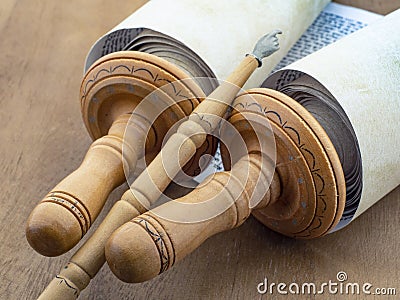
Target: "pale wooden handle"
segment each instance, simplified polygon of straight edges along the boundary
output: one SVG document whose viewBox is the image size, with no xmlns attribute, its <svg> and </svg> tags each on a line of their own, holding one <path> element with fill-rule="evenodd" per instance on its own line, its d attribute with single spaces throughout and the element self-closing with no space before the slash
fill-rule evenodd
<svg viewBox="0 0 400 300">
<path fill-rule="evenodd" d="M 124 115 L 115 121 L 108 134 L 93 142 L 86 155 L 80 167 L 60 182 L 33 210 L 27 222 L 26 235 L 29 244 L 38 252 L 43 255 L 52 256 L 63 254 L 77 244 L 90 227 L 100 212 L 108 196 L 112 190 L 123 183 L 125 179 L 122 158 L 123 135 L 130 115 Z M 129 157 L 129 165 L 133 169 L 141 151 L 124 143 L 124 155 L 130 148 L 130 154 L 123 157 Z M 138 131 L 138 135 L 144 135 L 143 132 Z"/>
<path fill-rule="evenodd" d="M 131 191 L 129 189 L 123 196 L 121 200 L 115 203 L 111 210 L 95 232 L 93 234 L 72 257 L 69 262 L 51 282 L 38 298 L 43 300 L 62 299 L 68 300 L 77 298 L 82 290 L 86 288 L 90 281 L 97 273 L 101 268 L 105 262 L 104 248 L 108 238 L 118 227 L 144 212 L 145 208 L 131 195 Z"/>
<path fill-rule="evenodd" d="M 207 184 L 199 187 L 189 194 L 175 201 L 169 202 L 153 210 L 143 214 L 120 227 L 110 238 L 106 247 L 106 258 L 111 269 L 117 277 L 126 282 L 140 282 L 148 280 L 167 270 L 175 263 L 190 253 L 209 237 L 215 234 L 238 226 L 246 220 L 251 211 L 249 203 L 252 196 L 258 193 L 263 195 L 262 200 L 257 206 L 257 208 L 265 206 L 270 202 L 271 196 L 275 199 L 279 194 L 279 178 L 274 175 L 270 190 L 263 184 L 270 181 L 273 174 L 273 168 L 264 168 L 255 154 L 240 160 L 231 172 L 223 172 L 212 175 L 213 177 Z M 179 216 L 192 215 L 200 212 L 199 207 L 182 206 L 181 203 L 190 203 L 197 204 L 205 201 L 209 203 L 205 209 L 209 212 L 215 212 L 215 217 L 201 222 L 191 223 L 180 223 L 164 219 L 159 216 L 170 215 L 172 210 Z M 250 170 L 248 176 L 244 174 L 246 169 Z M 261 185 L 254 183 L 261 181 Z"/>
<path fill-rule="evenodd" d="M 64 300 L 70 300 L 77 299 L 79 295 L 81 290 L 89 283 L 90 279 L 89 275 L 77 265 L 73 263 L 68 263 L 61 271 L 59 275 L 56 276 L 38 298 L 40 300 L 53 300 L 57 299 Z"/>
<path fill-rule="evenodd" d="M 245 83 L 258 66 L 258 62 L 256 58 L 252 56 L 246 56 L 242 61 L 226 80 L 222 82 L 220 86 L 216 89 L 203 101 L 197 106 L 190 116 L 190 120 L 193 120 L 199 124 L 209 133 L 210 133 L 216 128 L 219 123 L 221 118 L 225 115 L 227 109 Z"/>
<path fill-rule="evenodd" d="M 66 279 L 62 277 L 58 276 L 53 279 L 47 287 L 38 298 L 38 300 L 53 300 L 57 299 L 64 300 L 72 300 L 77 299 L 79 295 L 79 291 L 77 287 Z"/>
<path fill-rule="evenodd" d="M 211 98 L 207 98 L 197 107 L 201 107 L 191 117 L 195 116 L 195 120 L 190 119 L 182 123 L 176 133 L 172 135 L 161 151 L 144 172 L 142 172 L 124 195 L 123 199 L 116 204 L 93 235 L 77 252 L 71 259 L 69 265 L 76 266 L 68 273 L 63 269 L 54 281 L 59 283 L 59 277 L 74 285 L 79 293 L 89 284 L 90 278 L 94 277 L 105 261 L 104 249 L 106 241 L 113 231 L 139 214 L 144 212 L 146 207 L 155 202 L 168 185 L 171 180 L 181 168 L 195 153 L 197 148 L 201 146 L 208 134 L 219 125 L 217 121 L 204 119 L 214 112 L 220 117 L 224 115 L 228 105 L 232 102 L 239 89 L 236 85 L 227 84 L 220 87 L 209 96 L 221 97 L 223 101 L 216 102 Z M 246 57 L 230 78 L 234 84 L 242 86 L 258 65 L 257 60 L 253 57 Z M 53 283 L 44 291 L 43 297 L 62 294 L 65 288 Z M 177 159 L 169 159 L 173 157 L 177 155 Z M 207 127 L 209 122 L 211 126 Z M 89 276 L 87 279 L 85 274 Z"/>
</svg>

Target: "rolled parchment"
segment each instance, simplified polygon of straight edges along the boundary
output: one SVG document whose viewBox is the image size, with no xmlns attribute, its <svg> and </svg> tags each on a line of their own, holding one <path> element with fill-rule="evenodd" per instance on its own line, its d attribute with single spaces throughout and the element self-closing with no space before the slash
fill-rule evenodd
<svg viewBox="0 0 400 300">
<path fill-rule="evenodd" d="M 264 34 L 278 28 L 284 32 L 280 40 L 281 50 L 269 59 L 250 79 L 247 84 L 248 87 L 259 86 L 265 77 L 284 56 L 301 35 L 313 21 L 330 0 L 293 0 L 289 1 L 271 0 L 260 0 L 248 2 L 239 0 L 198 1 L 192 0 L 151 0 L 124 21 L 96 42 L 87 56 L 85 69 L 89 68 L 98 58 L 109 53 L 125 49 L 129 50 L 132 43 L 139 35 L 144 35 L 146 45 L 142 44 L 140 51 L 144 51 L 158 55 L 167 59 L 171 52 L 175 52 L 174 62 L 180 60 L 186 67 L 194 64 L 185 63 L 185 57 L 191 57 L 201 69 L 205 70 L 204 76 L 227 78 L 234 66 L 250 48 L 257 39 Z M 207 68 L 213 72 L 209 74 Z M 170 41 L 168 46 L 168 37 Z"/>
<path fill-rule="evenodd" d="M 400 184 L 400 134 L 398 130 L 400 107 L 400 35 L 392 31 L 396 28 L 400 28 L 400 9 L 379 21 L 299 61 L 272 75 L 263 83 L 264 87 L 274 88 L 287 94 L 305 106 L 321 124 L 331 139 L 341 160 L 346 179 L 346 207 L 340 222 L 332 231 L 342 228 Z M 330 108 L 317 110 L 316 98 L 324 105 Z M 330 123 L 326 120 L 330 118 L 327 114 L 333 114 Z"/>
</svg>

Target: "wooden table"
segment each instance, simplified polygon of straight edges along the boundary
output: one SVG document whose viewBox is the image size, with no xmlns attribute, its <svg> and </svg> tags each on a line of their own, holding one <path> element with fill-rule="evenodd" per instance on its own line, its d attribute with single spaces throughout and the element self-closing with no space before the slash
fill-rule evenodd
<svg viewBox="0 0 400 300">
<path fill-rule="evenodd" d="M 0 214 L 0 299 L 35 299 L 68 259 L 72 252 L 56 258 L 42 257 L 31 249 L 26 241 L 24 230 L 26 219 L 33 208 L 47 191 L 78 166 L 91 141 L 80 117 L 78 94 L 85 55 L 94 41 L 146 1 L 110 1 L 102 0 L 80 1 L 54 1 L 2 0 L 0 7 L 0 71 L 0 139 L 1 143 L 0 168 L 1 209 Z M 186 299 L 197 298 L 226 299 L 242 299 L 259 298 L 256 287 L 266 277 L 272 282 L 325 282 L 336 279 L 338 271 L 346 271 L 350 282 L 370 282 L 376 287 L 395 287 L 400 294 L 399 228 L 400 188 L 397 188 L 348 227 L 341 231 L 316 240 L 303 241 L 286 238 L 269 230 L 252 218 L 239 228 L 213 237 L 192 254 L 165 274 L 147 283 L 131 285 L 119 282 L 105 265 L 80 299 Z M 400 7 L 400 1 L 380 0 L 340 0 L 341 3 L 352 4 L 374 11 L 384 13 Z M 127 187 L 123 186 L 113 193 L 105 209 L 96 223 L 103 218 L 105 213 Z"/>
</svg>

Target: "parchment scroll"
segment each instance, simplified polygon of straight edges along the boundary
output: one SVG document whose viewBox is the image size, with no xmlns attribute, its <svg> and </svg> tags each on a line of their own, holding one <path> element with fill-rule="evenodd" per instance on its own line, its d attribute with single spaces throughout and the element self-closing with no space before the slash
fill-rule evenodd
<svg viewBox="0 0 400 300">
<path fill-rule="evenodd" d="M 201 1 L 193 0 L 151 0 L 124 21 L 96 42 L 88 54 L 86 62 L 86 69 L 98 58 L 108 53 L 121 50 L 133 39 L 145 29 L 149 29 L 169 36 L 183 43 L 203 59 L 219 79 L 226 78 L 238 61 L 242 59 L 243 54 L 250 51 L 259 37 L 277 28 L 285 32 L 280 39 L 281 50 L 270 58 L 248 81 L 247 87 L 254 87 L 259 86 L 265 77 L 285 55 L 302 34 L 310 25 L 330 0 L 292 0 L 288 1 L 274 0 L 257 0 L 253 1 L 231 0 L 205 0 Z"/>
<path fill-rule="evenodd" d="M 400 36 L 397 31 L 400 27 L 400 9 L 365 28 L 313 54 L 288 66 L 282 71 L 277 72 L 267 80 L 272 88 L 271 82 L 275 80 L 275 87 L 279 86 L 277 80 L 284 78 L 288 82 L 295 81 L 301 73 L 307 74 L 322 84 L 334 97 L 338 101 L 350 120 L 358 141 L 361 154 L 362 170 L 359 175 L 362 180 L 362 190 L 357 209 L 350 218 L 340 223 L 336 229 L 343 227 L 370 207 L 393 189 L 400 184 L 400 137 L 399 126 L 400 104 Z"/>
</svg>

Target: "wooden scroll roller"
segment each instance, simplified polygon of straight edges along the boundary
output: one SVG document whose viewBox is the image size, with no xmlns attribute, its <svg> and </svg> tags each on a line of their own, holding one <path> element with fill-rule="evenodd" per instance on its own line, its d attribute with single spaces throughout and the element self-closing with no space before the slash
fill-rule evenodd
<svg viewBox="0 0 400 300">
<path fill-rule="evenodd" d="M 237 98 L 233 104 L 234 110 L 229 119 L 247 145 L 248 152 L 230 166 L 226 148 L 235 146 L 235 139 L 221 151 L 223 156 L 225 168 L 231 170 L 214 174 L 195 190 L 182 198 L 167 203 L 143 214 L 122 226 L 110 237 L 106 249 L 106 258 L 111 269 L 117 277 L 126 282 L 140 282 L 151 279 L 167 269 L 198 247 L 205 239 L 219 232 L 240 226 L 252 212 L 261 222 L 275 230 L 289 236 L 301 238 L 312 238 L 324 235 L 337 224 L 343 211 L 345 200 L 345 182 L 339 159 L 330 140 L 321 126 L 309 112 L 294 100 L 279 92 L 267 89 L 254 89 Z M 181 202 L 196 204 L 211 200 L 213 204 L 208 208 L 218 211 L 223 204 L 230 203 L 225 210 L 213 218 L 202 222 L 188 223 L 175 222 L 162 217 L 174 211 L 181 216 L 190 212 L 190 205 L 182 208 Z M 275 154 L 267 147 L 265 153 L 260 146 L 261 142 L 255 134 L 251 125 L 255 120 L 257 124 L 270 123 L 273 131 L 276 143 L 276 165 L 270 157 Z M 257 197 L 261 197 L 261 201 L 254 206 L 250 203 Z M 253 121 L 249 123 L 249 114 Z"/>
<path fill-rule="evenodd" d="M 196 107 L 187 120 L 181 123 L 176 131 L 168 140 L 160 152 L 149 165 L 136 179 L 120 200 L 112 208 L 97 230 L 73 256 L 68 263 L 53 280 L 38 299 L 76 299 L 81 291 L 85 288 L 100 269 L 105 261 L 104 251 L 107 240 L 116 229 L 140 214 L 145 212 L 148 207 L 156 201 L 182 167 L 195 155 L 206 139 L 219 125 L 221 119 L 243 85 L 257 67 L 261 66 L 261 60 L 279 49 L 279 45 L 276 35 L 281 32 L 279 30 L 266 35 L 258 41 L 253 52 L 244 59 L 230 76 L 200 104 Z M 178 161 L 171 159 L 177 157 Z"/>
<path fill-rule="evenodd" d="M 87 129 L 94 142 L 90 147 L 80 167 L 64 179 L 50 191 L 32 212 L 27 223 L 26 234 L 29 244 L 42 255 L 51 256 L 59 255 L 71 249 L 86 233 L 100 212 L 110 192 L 125 181 L 121 148 L 125 147 L 125 165 L 134 170 L 137 161 L 144 156 L 147 162 L 151 161 L 159 151 L 164 135 L 175 122 L 190 114 L 193 109 L 205 97 L 203 91 L 193 81 L 187 80 L 183 82 L 178 80 L 191 78 L 182 69 L 165 60 L 149 54 L 131 51 L 113 53 L 103 57 L 93 64 L 84 77 L 80 91 L 82 115 Z M 131 117 L 131 112 L 148 94 L 164 85 L 175 81 L 179 81 L 176 85 L 164 91 L 168 108 L 157 119 L 149 125 L 150 111 Z M 210 149 L 201 148 L 197 157 L 185 167 L 186 173 L 194 175 L 198 170 L 197 159 L 205 152 L 213 154 L 217 143 L 210 138 Z M 130 123 L 131 141 L 122 140 L 127 124 Z M 186 100 L 173 105 L 177 92 L 186 95 Z"/>
<path fill-rule="evenodd" d="M 266 226 L 287 236 L 307 239 L 319 237 L 345 226 L 400 183 L 398 146 L 400 139 L 397 126 L 400 109 L 399 91 L 400 71 L 399 59 L 400 35 L 392 35 L 392 28 L 400 27 L 400 10 L 363 29 L 337 42 L 270 76 L 263 85 L 280 91 L 262 88 L 250 90 L 236 99 L 229 121 L 237 130 L 236 141 L 241 137 L 246 143 L 248 150 L 241 158 L 230 163 L 227 148 L 231 153 L 235 145 L 235 138 L 221 150 L 226 171 L 211 175 L 206 182 L 187 195 L 158 207 L 137 217 L 116 230 L 108 241 L 106 248 L 106 259 L 112 271 L 122 280 L 128 282 L 139 282 L 151 279 L 169 268 L 197 247 L 207 238 L 219 232 L 239 226 L 251 213 Z M 170 216 L 179 215 L 187 216 L 199 213 L 192 208 L 206 202 L 216 216 L 200 222 L 187 223 L 174 221 Z M 250 126 L 255 120 L 257 124 L 270 123 L 275 137 L 276 147 L 276 165 L 271 158 L 275 152 L 267 147 L 260 147 L 267 138 L 268 129 L 256 136 L 257 126 Z M 253 201 L 262 195 L 261 202 Z M 227 208 L 221 212 L 221 206 Z"/>
</svg>

